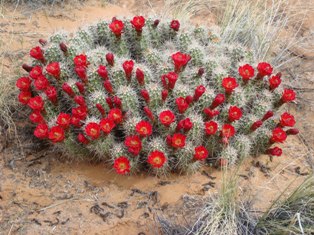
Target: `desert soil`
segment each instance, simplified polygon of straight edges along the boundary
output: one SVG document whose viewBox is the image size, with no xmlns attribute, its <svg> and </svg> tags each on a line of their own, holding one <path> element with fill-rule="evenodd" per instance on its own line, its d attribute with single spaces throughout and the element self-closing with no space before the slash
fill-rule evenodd
<svg viewBox="0 0 314 235">
<path fill-rule="evenodd" d="M 190 213 L 183 213 L 188 207 L 186 203 L 194 198 L 201 198 L 218 192 L 223 180 L 223 173 L 219 169 L 205 168 L 199 172 L 188 176 L 172 175 L 166 178 L 143 175 L 131 176 L 118 176 L 102 163 L 70 162 L 57 153 L 45 150 L 32 151 L 25 149 L 22 155 L 16 143 L 2 139 L 0 161 L 0 234 L 148 234 L 161 234 L 156 219 L 165 218 L 183 223 Z M 271 161 L 264 155 L 254 159 L 248 159 L 243 165 L 238 173 L 240 177 L 240 190 L 250 195 L 255 209 L 259 211 L 265 211 L 272 201 L 288 187 L 290 191 L 302 182 L 311 169 L 314 141 L 312 125 L 314 116 L 313 106 L 314 74 L 312 53 L 295 48 L 296 52 L 302 55 L 303 61 L 297 71 L 304 71 L 297 76 L 297 88 L 302 91 L 298 106 L 290 108 L 299 118 L 298 128 L 302 131 L 300 137 L 292 137 L 284 146 L 284 155 Z M 6 16 L 0 19 L 0 27 L 1 40 L 4 45 L 5 60 L 3 62 L 6 72 L 18 71 L 15 66 L 22 64 L 22 59 L 32 45 L 37 45 L 38 38 L 45 38 L 52 33 L 62 29 L 74 31 L 81 26 L 102 19 L 109 19 L 114 16 L 131 16 L 136 13 L 143 13 L 142 9 L 147 6 L 140 6 L 133 2 L 103 5 L 89 0 L 84 6 L 66 6 L 63 10 L 46 8 L 34 10 L 20 7 L 16 9 L 8 7 L 1 13 Z M 313 32 L 313 21 L 308 20 L 304 26 L 304 34 Z M 198 23 L 203 16 L 198 15 L 192 19 Z M 212 18 L 206 22 L 210 24 L 216 20 Z"/>
</svg>

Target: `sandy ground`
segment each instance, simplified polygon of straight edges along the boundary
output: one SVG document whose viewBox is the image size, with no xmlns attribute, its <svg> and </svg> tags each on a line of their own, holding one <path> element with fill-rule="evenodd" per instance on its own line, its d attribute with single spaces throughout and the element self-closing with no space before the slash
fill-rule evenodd
<svg viewBox="0 0 314 235">
<path fill-rule="evenodd" d="M 174 221 L 180 221 L 184 224 L 185 218 L 182 212 L 186 201 L 190 198 L 200 198 L 218 191 L 222 182 L 223 172 L 217 169 L 205 168 L 195 175 L 183 176 L 172 175 L 167 178 L 159 178 L 145 175 L 131 176 L 117 176 L 102 164 L 94 164 L 87 162 L 69 162 L 54 152 L 39 151 L 35 152 L 25 151 L 25 156 L 21 155 L 14 143 L 7 143 L 6 147 L 1 149 L 0 162 L 0 234 L 143 234 L 161 234 L 156 222 L 157 216 L 167 217 Z M 300 120 L 298 126 L 303 131 L 301 137 L 291 137 L 284 147 L 285 155 L 270 162 L 268 156 L 261 156 L 256 159 L 248 159 L 243 165 L 237 174 L 241 175 L 239 187 L 241 191 L 252 196 L 255 208 L 260 211 L 265 211 L 275 198 L 279 195 L 289 186 L 289 191 L 296 187 L 306 176 L 310 171 L 312 153 L 311 149 L 314 145 L 314 131 L 310 129 L 314 116 L 313 93 L 314 89 L 313 72 L 313 54 L 298 50 L 298 54 L 303 52 L 304 60 L 299 69 L 304 72 L 299 77 L 298 88 L 304 90 L 299 102 L 298 109 L 291 107 Z M 66 6 L 64 11 L 48 9 L 32 10 L 18 9 L 14 10 L 7 8 L 3 13 L 6 17 L 0 19 L 0 33 L 7 55 L 3 63 L 7 72 L 16 70 L 13 66 L 22 64 L 21 58 L 28 52 L 31 45 L 37 44 L 37 39 L 46 37 L 55 31 L 62 29 L 74 31 L 81 26 L 99 19 L 109 19 L 115 15 L 130 16 L 141 11 L 146 5 L 140 7 L 134 2 L 128 2 L 120 1 L 117 6 L 92 2 L 80 7 Z M 313 31 L 312 25 L 308 23 L 304 25 L 306 31 Z M 202 16 L 196 16 L 193 20 L 198 21 Z"/>
</svg>

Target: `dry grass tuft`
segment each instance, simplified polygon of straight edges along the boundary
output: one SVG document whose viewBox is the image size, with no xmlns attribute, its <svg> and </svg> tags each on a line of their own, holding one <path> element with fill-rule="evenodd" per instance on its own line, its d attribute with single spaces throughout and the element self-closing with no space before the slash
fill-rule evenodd
<svg viewBox="0 0 314 235">
<path fill-rule="evenodd" d="M 238 178 L 237 174 L 229 172 L 227 177 L 225 172 L 224 174 L 223 183 L 220 193 L 216 196 L 209 198 L 205 206 L 202 210 L 197 221 L 196 222 L 188 233 L 190 235 L 194 234 L 201 235 L 212 235 L 235 234 L 252 235 L 255 225 L 255 219 L 249 212 L 251 207 L 251 203 L 243 202 L 239 197 L 238 182 Z"/>
<path fill-rule="evenodd" d="M 259 221 L 257 225 L 256 233 L 261 235 L 268 234 L 314 234 L 314 176 L 311 175 L 293 192 L 286 198 L 283 199 L 283 195 L 281 195 Z"/>
</svg>

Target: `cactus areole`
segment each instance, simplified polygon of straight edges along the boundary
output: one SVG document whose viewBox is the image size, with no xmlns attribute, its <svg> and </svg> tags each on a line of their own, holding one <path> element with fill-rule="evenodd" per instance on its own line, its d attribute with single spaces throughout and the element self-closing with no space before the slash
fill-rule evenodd
<svg viewBox="0 0 314 235">
<path fill-rule="evenodd" d="M 21 104 L 29 107 L 32 111 L 30 119 L 34 124 L 34 135 L 38 138 L 47 140 L 73 158 L 96 158 L 109 162 L 118 174 L 126 174 L 142 171 L 164 174 L 171 172 L 189 173 L 198 169 L 202 164 L 207 163 L 230 165 L 245 157 L 258 155 L 264 153 L 280 157 L 282 150 L 275 144 L 284 142 L 289 134 L 297 134 L 298 130 L 286 132 L 286 128 L 294 127 L 295 121 L 290 113 L 276 114 L 280 107 L 296 99 L 296 94 L 293 90 L 284 88 L 281 83 L 282 78 L 280 73 L 273 74 L 273 68 L 269 63 L 254 61 L 252 51 L 240 45 L 222 43 L 219 39 L 219 33 L 203 27 L 186 26 L 174 19 L 167 21 L 136 16 L 132 19 L 119 19 L 115 18 L 111 21 L 102 21 L 79 30 L 72 36 L 63 32 L 55 34 L 30 50 L 32 60 L 22 66 L 26 72 L 15 84 L 20 91 L 18 98 Z"/>
</svg>

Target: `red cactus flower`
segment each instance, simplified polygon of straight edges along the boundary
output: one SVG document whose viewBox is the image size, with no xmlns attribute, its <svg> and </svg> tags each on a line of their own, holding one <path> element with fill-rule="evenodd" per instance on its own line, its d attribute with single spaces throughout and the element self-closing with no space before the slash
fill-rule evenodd
<svg viewBox="0 0 314 235">
<path fill-rule="evenodd" d="M 107 63 L 111 66 L 114 66 L 114 55 L 111 53 L 107 53 L 106 55 L 106 59 Z"/>
<path fill-rule="evenodd" d="M 77 94 L 74 98 L 74 102 L 79 105 L 82 106 L 86 106 L 85 98 L 83 96 L 79 96 Z"/>
<path fill-rule="evenodd" d="M 196 147 L 195 148 L 194 159 L 197 160 L 201 161 L 202 160 L 206 159 L 207 158 L 209 153 L 207 149 L 203 146 L 198 146 Z"/>
<path fill-rule="evenodd" d="M 76 66 L 75 68 L 75 72 L 80 79 L 85 83 L 88 81 L 87 78 L 87 74 L 86 67 L 80 66 Z"/>
<path fill-rule="evenodd" d="M 177 20 L 172 20 L 170 24 L 170 28 L 174 30 L 175 31 L 179 31 L 180 25 L 179 21 Z"/>
<path fill-rule="evenodd" d="M 287 136 L 286 132 L 282 129 L 278 127 L 276 128 L 272 131 L 272 133 L 271 142 L 276 143 L 274 142 L 279 142 L 281 143 L 285 141 L 287 137 Z"/>
<path fill-rule="evenodd" d="M 147 90 L 145 89 L 144 89 L 140 91 L 141 95 L 147 104 L 148 103 L 150 102 L 150 96 Z"/>
<path fill-rule="evenodd" d="M 123 31 L 124 27 L 124 23 L 122 21 L 115 19 L 117 20 L 112 21 L 112 22 L 109 26 L 109 27 L 113 33 L 114 33 L 116 37 L 120 37 Z"/>
<path fill-rule="evenodd" d="M 202 85 L 198 86 L 195 90 L 194 95 L 193 99 L 194 97 L 194 101 L 198 101 L 199 98 L 203 95 L 206 90 L 206 88 Z"/>
<path fill-rule="evenodd" d="M 186 98 L 180 97 L 175 100 L 177 101 L 175 101 L 179 112 L 182 113 L 183 113 L 187 110 L 189 106 L 185 99 Z"/>
<path fill-rule="evenodd" d="M 175 148 L 183 148 L 185 146 L 186 136 L 182 134 L 179 133 L 175 133 L 172 137 L 171 142 L 171 146 Z"/>
<path fill-rule="evenodd" d="M 25 105 L 28 104 L 28 103 L 32 96 L 31 92 L 27 91 L 21 91 L 18 96 L 18 99 L 20 103 Z"/>
<path fill-rule="evenodd" d="M 296 96 L 295 92 L 293 91 L 295 90 L 289 89 L 284 89 L 284 91 L 282 95 L 281 100 L 283 103 L 287 103 L 292 101 L 295 100 Z"/>
<path fill-rule="evenodd" d="M 84 124 L 82 123 L 80 118 L 76 116 L 72 116 L 71 119 L 71 125 L 72 125 L 76 127 L 80 127 Z"/>
<path fill-rule="evenodd" d="M 275 148 L 271 148 L 267 150 L 266 149 L 266 153 L 272 156 L 281 156 L 282 154 L 282 149 L 278 147 L 273 147 Z"/>
<path fill-rule="evenodd" d="M 113 92 L 113 88 L 111 83 L 110 80 L 105 80 L 103 84 L 104 87 L 108 93 L 112 94 Z"/>
<path fill-rule="evenodd" d="M 264 116 L 263 115 L 262 121 L 265 121 L 272 117 L 273 117 L 274 113 L 271 111 L 267 111 Z"/>
<path fill-rule="evenodd" d="M 225 95 L 223 94 L 217 94 L 212 103 L 210 107 L 212 108 L 210 109 L 214 109 L 223 103 L 224 103 L 225 99 Z"/>
<path fill-rule="evenodd" d="M 205 108 L 203 111 L 210 119 L 220 114 L 220 111 L 218 110 L 213 110 L 209 108 Z"/>
<path fill-rule="evenodd" d="M 116 107 L 120 109 L 121 109 L 122 105 L 122 101 L 121 100 L 118 96 L 114 96 L 113 99 L 113 101 Z"/>
<path fill-rule="evenodd" d="M 33 48 L 30 51 L 30 56 L 37 60 L 39 60 L 44 62 L 45 59 L 44 56 L 43 50 L 38 46 Z"/>
<path fill-rule="evenodd" d="M 125 61 L 122 66 L 123 66 L 123 67 L 127 80 L 130 80 L 131 78 L 134 65 L 134 64 L 133 60 L 128 60 L 130 61 Z"/>
<path fill-rule="evenodd" d="M 70 126 L 71 122 L 71 115 L 64 113 L 60 113 L 57 118 L 56 122 L 58 125 L 59 126 L 65 129 L 66 129 Z"/>
<path fill-rule="evenodd" d="M 175 116 L 173 112 L 169 110 L 164 110 L 166 111 L 162 111 L 159 115 L 159 119 L 162 124 L 167 127 L 169 127 L 175 120 Z"/>
<path fill-rule="evenodd" d="M 80 133 L 79 133 L 77 137 L 78 142 L 79 142 L 85 145 L 89 143 L 89 140 L 86 138 L 84 134 Z"/>
<path fill-rule="evenodd" d="M 299 134 L 299 130 L 296 128 L 291 128 L 287 130 L 286 133 L 288 135 L 295 135 Z"/>
<path fill-rule="evenodd" d="M 28 106 L 35 111 L 40 111 L 44 109 L 44 102 L 42 98 L 43 97 L 37 96 L 32 98 L 31 98 L 28 103 Z"/>
<path fill-rule="evenodd" d="M 269 80 L 269 86 L 270 90 L 274 90 L 275 89 L 281 84 L 281 80 L 280 76 L 274 75 L 276 76 L 271 76 L 273 77 L 269 78 L 268 82 Z"/>
<path fill-rule="evenodd" d="M 65 136 L 64 129 L 62 127 L 58 126 L 56 126 L 52 127 L 49 131 L 48 138 L 54 143 L 62 142 L 65 138 Z"/>
<path fill-rule="evenodd" d="M 19 90 L 24 91 L 29 91 L 32 81 L 31 80 L 29 77 L 21 77 L 17 80 L 16 85 L 16 86 Z"/>
<path fill-rule="evenodd" d="M 75 108 L 72 108 L 72 116 L 79 118 L 81 120 L 85 120 L 87 116 L 87 113 L 88 111 L 86 106 L 79 106 Z"/>
<path fill-rule="evenodd" d="M 168 83 L 167 88 L 172 90 L 173 89 L 174 89 L 176 82 L 178 78 L 178 75 L 174 72 L 170 72 L 166 74 L 165 77 L 167 79 Z"/>
<path fill-rule="evenodd" d="M 228 124 L 224 124 L 222 127 L 221 132 L 222 137 L 227 138 L 227 139 L 235 135 L 235 129 L 232 125 Z"/>
<path fill-rule="evenodd" d="M 43 75 L 42 67 L 38 66 L 34 66 L 30 72 L 30 77 L 35 80 L 41 76 Z"/>
<path fill-rule="evenodd" d="M 167 98 L 169 93 L 168 90 L 163 90 L 161 95 L 162 97 L 162 101 L 163 99 L 164 103 Z"/>
<path fill-rule="evenodd" d="M 43 123 L 44 121 L 44 119 L 41 113 L 39 112 L 41 111 L 35 111 L 31 113 L 29 117 L 30 120 L 34 123 Z"/>
<path fill-rule="evenodd" d="M 106 68 L 107 67 L 103 65 L 99 65 L 97 72 L 100 77 L 104 79 L 108 79 L 108 72 Z"/>
<path fill-rule="evenodd" d="M 250 129 L 253 131 L 254 131 L 263 125 L 263 121 L 261 120 L 259 120 L 257 121 L 252 124 Z"/>
<path fill-rule="evenodd" d="M 53 86 L 48 86 L 45 91 L 45 93 L 47 97 L 52 103 L 56 103 L 57 101 L 57 91 L 55 87 Z"/>
<path fill-rule="evenodd" d="M 33 67 L 26 64 L 23 64 L 22 67 L 26 72 L 30 72 L 33 68 Z"/>
<path fill-rule="evenodd" d="M 272 66 L 268 63 L 266 62 L 262 62 L 260 63 L 259 63 L 257 67 L 258 73 L 258 77 L 261 77 L 262 79 L 262 77 L 271 75 L 273 70 Z"/>
<path fill-rule="evenodd" d="M 94 140 L 99 138 L 100 134 L 100 128 L 99 124 L 98 124 L 94 122 L 89 122 L 91 123 L 86 124 L 85 128 L 85 132 L 87 136 L 88 136 L 92 139 Z"/>
<path fill-rule="evenodd" d="M 230 122 L 232 122 L 238 120 L 242 117 L 242 110 L 236 106 L 230 106 L 228 113 L 228 117 Z"/>
<path fill-rule="evenodd" d="M 153 112 L 148 108 L 150 107 L 145 106 L 143 109 L 147 117 L 152 121 L 156 120 L 155 119 Z"/>
<path fill-rule="evenodd" d="M 253 67 L 251 65 L 247 64 L 244 65 L 239 67 L 238 71 L 240 76 L 242 77 L 243 81 L 248 81 L 254 76 L 254 72 L 255 72 Z"/>
<path fill-rule="evenodd" d="M 294 116 L 286 112 L 281 115 L 280 124 L 283 127 L 292 127 L 294 126 L 296 122 Z"/>
<path fill-rule="evenodd" d="M 136 128 L 135 126 L 136 131 L 140 136 L 145 137 L 150 136 L 152 133 L 152 126 L 149 122 L 145 121 L 139 121 L 141 122 L 137 123 Z"/>
<path fill-rule="evenodd" d="M 75 84 L 79 91 L 82 95 L 85 93 L 85 87 L 83 83 L 81 82 L 76 82 Z"/>
<path fill-rule="evenodd" d="M 175 66 L 175 72 L 179 72 L 183 69 L 184 69 L 187 64 L 191 59 L 191 56 L 190 55 L 179 52 L 176 53 L 171 56 L 174 64 Z"/>
<path fill-rule="evenodd" d="M 125 143 L 125 145 L 128 149 L 129 152 L 136 156 L 137 155 L 138 155 L 141 150 L 142 146 L 142 143 L 140 138 L 139 137 L 139 136 L 134 135 L 132 136 L 127 136 L 124 143 Z"/>
<path fill-rule="evenodd" d="M 47 73 L 52 76 L 56 78 L 57 79 L 59 79 L 61 74 L 61 71 L 59 62 L 53 62 L 49 64 L 48 64 L 46 68 Z"/>
<path fill-rule="evenodd" d="M 75 67 L 87 67 L 89 63 L 88 64 L 87 57 L 85 54 L 79 54 L 81 55 L 76 55 L 73 60 L 74 62 Z"/>
<path fill-rule="evenodd" d="M 114 167 L 116 171 L 116 173 L 123 175 L 128 174 L 126 173 L 130 173 L 130 167 L 131 169 L 130 162 L 131 161 L 127 160 L 129 159 L 123 156 L 119 156 L 121 157 L 115 159 L 114 162 Z"/>
<path fill-rule="evenodd" d="M 74 97 L 75 95 L 74 91 L 73 90 L 70 85 L 69 85 L 66 83 L 65 82 L 62 86 L 62 90 L 67 93 L 70 97 Z"/>
<path fill-rule="evenodd" d="M 180 120 L 178 124 L 177 123 L 176 131 L 181 131 L 179 130 L 184 129 L 184 131 L 188 131 L 193 128 L 193 122 L 191 122 L 190 118 L 187 118 Z"/>
<path fill-rule="evenodd" d="M 217 132 L 218 128 L 218 124 L 214 121 L 211 121 L 203 123 L 205 124 L 205 133 L 209 135 L 213 135 Z"/>
<path fill-rule="evenodd" d="M 141 69 L 137 68 L 136 73 L 136 78 L 137 80 L 140 85 L 144 85 L 145 82 L 144 79 L 145 76 L 143 71 Z"/>
<path fill-rule="evenodd" d="M 225 91 L 225 92 L 229 94 L 233 92 L 236 87 L 238 87 L 237 80 L 236 82 L 236 78 L 232 77 L 227 77 L 223 79 L 222 82 L 222 86 L 224 87 Z"/>
<path fill-rule="evenodd" d="M 34 135 L 38 138 L 40 139 L 44 139 L 48 137 L 48 132 L 49 132 L 47 124 L 43 123 L 39 124 L 38 124 L 34 131 Z"/>
<path fill-rule="evenodd" d="M 110 118 L 105 118 L 101 120 L 99 125 L 100 125 L 101 130 L 106 134 L 109 134 L 115 126 L 115 125 L 114 121 Z"/>
<path fill-rule="evenodd" d="M 190 118 L 186 118 L 180 121 L 183 121 L 183 129 L 186 131 L 188 131 L 192 129 L 193 127 L 193 122 L 191 122 Z"/>
<path fill-rule="evenodd" d="M 134 19 L 130 21 L 132 25 L 135 29 L 138 32 L 142 32 L 142 29 L 145 25 L 145 18 L 142 16 L 136 16 L 133 18 Z"/>
<path fill-rule="evenodd" d="M 122 112 L 121 110 L 117 108 L 114 108 L 110 110 L 108 116 L 108 118 L 112 119 L 115 123 L 116 124 L 118 124 L 122 122 L 123 118 Z"/>
<path fill-rule="evenodd" d="M 47 88 L 50 84 L 48 80 L 45 76 L 41 76 L 39 77 L 34 81 L 34 85 L 37 90 L 41 91 L 47 89 Z"/>
<path fill-rule="evenodd" d="M 165 163 L 167 160 L 167 159 L 164 153 L 160 151 L 156 150 L 152 152 L 151 152 L 148 157 L 147 162 L 154 168 L 159 168 L 163 167 Z"/>
<path fill-rule="evenodd" d="M 96 107 L 100 113 L 102 117 L 104 117 L 106 113 L 104 107 L 103 108 L 102 104 L 98 103 L 97 102 Z"/>
</svg>

